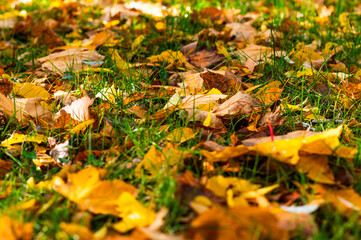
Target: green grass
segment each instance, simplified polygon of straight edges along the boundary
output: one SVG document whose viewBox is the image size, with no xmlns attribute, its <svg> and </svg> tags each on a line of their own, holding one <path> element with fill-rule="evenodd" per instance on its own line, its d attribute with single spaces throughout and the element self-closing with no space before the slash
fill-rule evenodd
<svg viewBox="0 0 361 240">
<path fill-rule="evenodd" d="M 125 148 L 113 157 L 111 164 L 107 164 L 105 155 L 99 158 L 89 155 L 82 164 L 109 169 L 108 179 L 121 179 L 138 188 L 140 192 L 138 199 L 145 205 L 152 205 L 158 210 L 164 207 L 169 210 L 162 231 L 173 234 L 183 233 L 190 225 L 183 220 L 193 213 L 186 202 L 180 202 L 177 183 L 177 175 L 189 169 L 197 177 L 203 177 L 202 165 L 205 160 L 197 146 L 202 140 L 214 140 L 218 143 L 227 146 L 231 143 L 231 135 L 245 126 L 245 117 L 231 119 L 226 133 L 220 138 L 211 134 L 207 136 L 198 135 L 193 139 L 179 145 L 179 149 L 190 151 L 194 155 L 187 162 L 179 166 L 175 174 L 162 170 L 153 178 L 143 177 L 139 179 L 135 177 L 135 160 L 143 158 L 152 145 L 160 149 L 165 145 L 167 133 L 158 129 L 163 125 L 169 125 L 171 130 L 183 127 L 196 128 L 196 123 L 186 121 L 181 112 L 173 112 L 163 119 L 142 123 L 136 120 L 136 115 L 125 112 L 124 108 L 134 105 L 148 109 L 148 114 L 154 114 L 162 108 L 171 96 L 144 98 L 125 107 L 122 96 L 116 96 L 116 101 L 110 104 L 110 111 L 97 114 L 102 122 L 97 128 L 89 129 L 83 134 L 72 134 L 70 140 L 70 152 L 69 159 L 73 159 L 79 152 L 94 150 L 106 150 L 118 145 Z M 59 239 L 62 235 L 59 225 L 62 222 L 72 222 L 79 210 L 76 204 L 53 191 L 30 190 L 26 186 L 26 181 L 33 176 L 36 182 L 51 179 L 60 168 L 37 170 L 32 161 L 36 152 L 35 144 L 25 142 L 22 146 L 20 156 L 13 156 L 6 152 L 6 148 L 0 148 L 0 159 L 12 159 L 14 168 L 4 178 L 3 189 L 12 184 L 13 189 L 10 195 L 0 201 L 0 212 L 21 220 L 34 222 L 34 239 Z M 324 84 L 329 87 L 330 94 L 320 94 L 315 88 L 315 83 L 303 77 L 286 77 L 285 72 L 302 70 L 299 65 L 290 65 L 284 58 L 275 58 L 267 62 L 262 72 L 263 77 L 256 79 L 244 78 L 244 82 L 266 85 L 267 77 L 272 74 L 272 80 L 279 80 L 284 86 L 281 100 L 293 105 L 315 107 L 319 108 L 315 114 L 321 115 L 331 121 L 311 125 L 317 131 L 323 131 L 340 125 L 333 120 L 339 120 L 347 123 L 352 119 L 360 119 L 361 105 L 358 99 L 348 110 L 338 99 L 339 93 L 325 80 Z M 155 30 L 154 20 L 147 16 L 139 16 L 129 28 L 123 31 L 116 29 L 123 38 L 121 45 L 116 48 L 120 55 L 130 63 L 145 62 L 146 58 L 170 49 L 176 51 L 183 45 L 191 42 L 191 37 L 210 25 L 187 11 L 185 4 L 180 7 L 182 11 L 178 17 L 170 16 L 165 19 L 166 27 L 164 32 L 151 31 L 147 33 L 138 27 L 142 25 Z M 292 15 L 291 19 L 299 24 L 309 24 L 307 28 L 302 28 L 296 33 L 289 32 L 281 41 L 273 38 L 266 44 L 274 49 L 290 53 L 298 43 L 310 44 L 314 41 L 321 41 L 318 50 L 323 49 L 326 43 L 333 42 L 344 47 L 334 58 L 343 62 L 350 71 L 351 65 L 360 68 L 360 54 L 361 38 L 359 34 L 334 31 L 339 27 L 338 16 L 346 11 L 352 10 L 357 1 L 336 1 L 335 12 L 329 20 L 335 22 L 322 27 L 315 20 L 316 13 L 312 6 L 291 4 L 293 10 L 301 9 L 305 16 L 298 18 Z M 152 85 L 156 81 L 165 86 L 172 74 L 165 69 L 166 65 L 154 66 L 156 73 L 150 77 L 141 74 L 145 67 L 129 70 L 135 75 L 127 74 L 117 68 L 110 56 L 110 48 L 102 46 L 96 50 L 106 56 L 103 67 L 111 69 L 112 73 L 100 72 L 96 79 L 90 74 L 68 73 L 69 79 L 58 79 L 53 76 L 48 77 L 51 82 L 59 81 L 66 82 L 76 95 L 80 96 L 83 88 L 90 95 L 97 95 L 103 88 L 115 85 L 121 92 L 130 93 L 143 90 L 142 84 Z M 223 172 L 222 168 L 226 163 L 215 163 L 216 173 L 243 178 L 264 186 L 279 184 L 289 193 L 299 190 L 298 182 L 301 186 L 307 186 L 312 183 L 306 176 L 288 165 L 266 157 L 254 156 L 252 161 L 233 161 L 240 168 L 238 173 Z M 312 239 L 341 239 L 347 236 L 358 239 L 361 233 L 361 226 L 358 215 L 354 213 L 347 215 L 337 211 L 332 206 L 324 205 L 314 215 L 318 230 Z M 30 61 L 35 66 L 35 60 L 48 54 L 46 46 L 16 38 L 17 44 L 21 45 L 14 58 L 0 54 L 0 64 L 7 65 L 6 72 L 14 75 L 12 82 L 26 77 L 24 63 Z M 265 1 L 264 10 L 268 8 L 271 12 L 265 12 L 252 24 L 260 28 L 268 20 L 267 28 L 278 31 L 286 15 L 284 9 L 288 1 L 279 0 Z M 286 123 L 274 129 L 276 136 L 303 129 L 302 122 L 311 123 L 306 121 L 302 111 L 292 111 L 286 108 L 282 113 Z M 204 7 L 216 6 L 240 9 L 243 14 L 257 9 L 256 4 L 245 1 L 231 1 L 226 3 L 205 1 L 190 1 L 191 9 L 200 11 Z M 357 171 L 360 166 L 360 155 L 351 165 L 344 160 L 330 157 L 329 161 L 335 166 L 335 174 L 341 168 L 349 172 L 355 181 L 354 189 L 361 194 L 361 181 Z M 39 131 L 31 125 L 23 128 L 10 118 L 5 125 L 0 125 L 0 141 L 6 140 L 15 131 L 30 135 Z M 102 27 L 101 22 L 93 26 L 87 25 L 87 17 L 99 17 L 100 9 L 91 6 L 77 22 L 83 33 Z M 116 222 L 117 218 L 106 215 L 97 215 L 92 218 L 90 226 L 94 232 L 108 223 Z M 91 133 L 98 133 L 105 125 L 105 119 L 111 123 L 116 133 L 116 138 L 94 138 Z M 37 1 L 30 5 L 20 5 L 20 9 L 26 9 L 30 15 L 33 10 L 45 9 L 50 2 L 44 1 Z M 351 128 L 353 142 L 347 144 L 361 148 L 361 135 L 360 126 Z M 37 205 L 29 211 L 18 211 L 15 205 L 31 199 L 36 199 Z M 61 143 L 67 132 L 63 131 L 43 129 L 45 135 L 56 138 Z M 145 37 L 135 55 L 130 56 L 131 44 L 142 33 Z M 352 16 L 351 23 L 358 33 L 360 32 L 359 16 Z M 200 45 L 215 49 L 215 39 L 205 39 Z M 1 34 L 8 40 L 18 37 L 9 30 L 1 30 Z M 57 12 L 49 10 L 40 18 L 56 17 Z M 304 195 L 298 201 L 306 204 L 309 199 Z M 107 101 L 96 99 L 93 106 L 99 105 Z M 302 234 L 296 233 L 293 239 L 304 239 Z M 26 52 L 31 53 L 19 60 L 15 58 Z M 63 106 L 54 105 L 54 114 Z M 126 148 L 125 141 L 132 141 L 132 146 Z M 232 63 L 224 61 L 220 66 L 228 66 Z M 332 71 L 326 67 L 322 70 L 327 73 Z M 249 135 L 237 134 L 240 139 Z M 342 80 L 333 84 L 341 86 Z M 315 79 L 322 79 L 321 72 Z M 278 188 L 272 194 L 280 193 Z M 222 26 L 214 26 L 219 31 Z M 232 61 L 238 61 L 237 57 L 233 57 Z M 274 110 L 278 103 L 270 107 Z"/>
</svg>

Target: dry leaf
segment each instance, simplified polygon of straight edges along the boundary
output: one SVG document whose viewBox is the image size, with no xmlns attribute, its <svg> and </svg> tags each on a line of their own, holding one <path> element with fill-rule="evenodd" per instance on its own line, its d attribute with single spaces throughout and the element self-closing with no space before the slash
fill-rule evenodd
<svg viewBox="0 0 361 240">
<path fill-rule="evenodd" d="M 239 92 L 233 96 L 222 104 L 214 109 L 212 112 L 213 113 L 217 116 L 220 117 L 236 115 L 245 114 L 249 114 L 253 112 L 258 111 L 259 108 L 256 105 L 257 101 L 250 96 L 250 95 L 242 93 L 243 92 Z"/>
<path fill-rule="evenodd" d="M 94 51 L 90 51 L 85 48 L 78 49 L 74 48 L 57 53 L 53 53 L 45 57 L 38 59 L 42 65 L 43 70 L 49 70 L 62 75 L 66 70 L 71 72 L 84 69 L 88 67 L 83 61 L 102 61 L 105 57 Z"/>
<path fill-rule="evenodd" d="M 61 110 L 62 110 L 71 115 L 71 118 L 77 121 L 83 122 L 91 119 L 90 118 L 89 108 L 92 104 L 94 100 L 95 99 L 91 99 L 88 97 L 83 97 L 71 103 L 71 105 L 66 106 L 61 109 L 56 115 L 60 116 L 59 115 Z"/>
</svg>

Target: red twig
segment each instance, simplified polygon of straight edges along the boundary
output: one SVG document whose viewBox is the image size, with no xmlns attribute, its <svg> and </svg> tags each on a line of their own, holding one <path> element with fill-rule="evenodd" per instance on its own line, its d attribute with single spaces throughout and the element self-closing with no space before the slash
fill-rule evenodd
<svg viewBox="0 0 361 240">
<path fill-rule="evenodd" d="M 267 122 L 269 129 L 272 142 L 274 141 L 274 136 L 272 127 L 270 121 L 267 121 Z"/>
</svg>

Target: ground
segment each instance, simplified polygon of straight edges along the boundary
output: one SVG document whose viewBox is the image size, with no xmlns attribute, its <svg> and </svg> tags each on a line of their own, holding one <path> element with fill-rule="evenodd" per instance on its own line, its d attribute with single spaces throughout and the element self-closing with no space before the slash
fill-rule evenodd
<svg viewBox="0 0 361 240">
<path fill-rule="evenodd" d="M 361 4 L 354 0 L 340 1 L 295 1 L 277 0 L 226 2 L 209 1 L 159 2 L 64 1 L 60 0 L 0 1 L 0 219 L 0 239 L 359 239 L 361 234 L 360 214 L 361 202 L 360 154 L 361 130 L 360 120 L 361 60 Z"/>
</svg>

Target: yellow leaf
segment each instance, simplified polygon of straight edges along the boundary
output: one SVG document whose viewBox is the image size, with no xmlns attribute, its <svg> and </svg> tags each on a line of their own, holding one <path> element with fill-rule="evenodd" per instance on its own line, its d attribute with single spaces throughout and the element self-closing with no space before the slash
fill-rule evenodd
<svg viewBox="0 0 361 240">
<path fill-rule="evenodd" d="M 301 150 L 309 153 L 331 155 L 336 148 L 339 147 L 340 143 L 338 138 L 341 134 L 343 125 L 341 125 L 337 128 L 328 130 L 328 131 L 306 138 L 304 136 L 288 139 L 277 140 L 272 142 L 267 142 L 258 144 L 248 149 L 255 151 L 259 154 L 263 156 L 270 156 L 279 161 L 291 164 L 297 164 L 299 160 L 299 151 Z"/>
<path fill-rule="evenodd" d="M 43 87 L 35 85 L 31 83 L 15 83 L 13 87 L 13 93 L 16 95 L 26 98 L 35 98 L 40 97 L 44 100 L 48 99 L 50 96 L 50 95 L 47 90 L 46 91 Z"/>
<path fill-rule="evenodd" d="M 17 205 L 17 208 L 23 210 L 29 210 L 33 208 L 34 208 L 34 207 L 36 203 L 36 199 L 30 199 L 30 200 L 23 202 Z"/>
<path fill-rule="evenodd" d="M 158 55 L 152 56 L 147 58 L 151 63 L 162 62 L 170 63 L 174 63 L 177 61 L 181 63 L 186 63 L 186 59 L 182 52 L 178 51 L 167 50 Z"/>
<path fill-rule="evenodd" d="M 144 157 L 142 162 L 138 164 L 135 170 L 135 174 L 139 179 L 143 175 L 145 169 L 149 173 L 151 177 L 159 173 L 159 169 L 167 169 L 172 166 L 180 164 L 187 155 L 187 153 L 179 149 L 174 147 L 171 143 L 167 143 L 167 144 L 160 152 L 153 144 L 149 150 Z"/>
<path fill-rule="evenodd" d="M 81 209 L 88 210 L 93 213 L 98 214 L 111 214 L 119 216 L 119 212 L 116 210 L 117 206 L 117 200 L 123 192 L 127 192 L 130 194 L 136 195 L 137 191 L 135 187 L 119 180 L 100 180 L 101 174 L 103 174 L 104 170 L 92 167 L 82 170 L 77 173 L 69 173 L 67 179 L 67 184 L 59 177 L 54 178 L 53 187 L 59 193 L 78 204 Z"/>
<path fill-rule="evenodd" d="M 211 111 L 209 111 L 208 114 L 207 118 L 204 120 L 203 125 L 207 127 L 209 127 L 211 123 L 211 119 L 212 115 Z"/>
<path fill-rule="evenodd" d="M 97 46 L 102 45 L 107 42 L 112 41 L 112 39 L 115 37 L 113 36 L 106 30 L 103 31 L 99 32 L 95 34 L 93 39 L 92 44 L 93 45 Z"/>
<path fill-rule="evenodd" d="M 268 105 L 272 104 L 276 101 L 280 99 L 281 93 L 284 91 L 278 87 L 281 85 L 281 82 L 279 81 L 274 81 L 259 89 L 258 92 L 255 94 L 264 104 Z"/>
<path fill-rule="evenodd" d="M 141 43 L 144 39 L 145 37 L 143 35 L 139 35 L 134 41 L 131 46 L 131 50 L 132 52 L 137 48 L 138 48 Z"/>
<path fill-rule="evenodd" d="M 204 150 L 201 151 L 203 155 L 207 158 L 207 161 L 213 162 L 224 161 L 228 161 L 229 159 L 239 157 L 248 153 L 250 149 L 242 145 L 238 145 L 240 146 L 232 147 L 227 147 L 224 149 L 220 151 L 215 151 L 211 152 Z"/>
<path fill-rule="evenodd" d="M 247 129 L 250 131 L 257 131 L 257 126 L 259 119 L 260 121 L 261 115 L 262 114 L 253 114 L 250 118 L 249 122 L 251 123 L 247 126 Z"/>
<path fill-rule="evenodd" d="M 155 25 L 156 29 L 160 31 L 162 31 L 166 29 L 166 24 L 163 22 L 157 22 Z"/>
<path fill-rule="evenodd" d="M 25 142 L 29 142 L 42 143 L 47 142 L 47 137 L 44 135 L 39 134 L 37 135 L 26 135 L 18 133 L 14 133 L 11 137 L 1 142 L 1 146 L 5 147 L 9 147 L 13 144 L 21 143 Z"/>
<path fill-rule="evenodd" d="M 253 184 L 247 180 L 234 177 L 224 177 L 221 175 L 217 175 L 219 176 L 212 177 L 208 179 L 206 186 L 207 189 L 211 190 L 215 194 L 218 196 L 222 197 L 226 197 L 226 193 L 228 189 L 232 189 L 233 191 L 234 192 L 238 194 L 256 190 L 261 186 L 259 185 Z"/>
<path fill-rule="evenodd" d="M 128 63 L 120 57 L 119 53 L 118 52 L 114 50 L 112 53 L 112 58 L 115 62 L 118 69 L 123 70 L 124 70 L 128 69 L 132 67 L 132 64 Z"/>
<path fill-rule="evenodd" d="M 107 68 L 93 68 L 87 67 L 89 68 L 86 68 L 74 71 L 76 73 L 97 73 L 104 72 L 113 73 L 113 71 Z"/>
<path fill-rule="evenodd" d="M 175 129 L 172 131 L 170 133 L 166 138 L 169 142 L 170 141 L 178 143 L 182 143 L 195 137 L 196 135 L 197 134 L 193 132 L 193 129 L 185 127 L 186 128 L 179 128 Z"/>
<path fill-rule="evenodd" d="M 61 230 L 70 235 L 76 235 L 77 237 L 78 238 L 84 240 L 90 240 L 94 238 L 94 236 L 92 232 L 85 226 L 74 223 L 69 223 L 61 222 L 60 225 Z"/>
<path fill-rule="evenodd" d="M 205 111 L 212 111 L 214 109 L 215 105 L 215 103 L 213 102 L 211 102 L 207 104 L 199 104 L 197 108 L 198 110 Z"/>
<path fill-rule="evenodd" d="M 69 133 L 74 134 L 83 133 L 87 128 L 87 127 L 92 125 L 95 121 L 95 119 L 92 119 L 82 122 L 70 130 Z"/>
<path fill-rule="evenodd" d="M 231 58 L 227 50 L 224 46 L 224 42 L 222 41 L 217 41 L 216 44 L 218 54 L 220 54 L 224 55 L 227 59 L 231 59 Z"/>
<path fill-rule="evenodd" d="M 278 220 L 269 210 L 256 207 L 234 207 L 224 208 L 219 206 L 213 205 L 210 209 L 206 210 L 191 222 L 191 228 L 188 232 L 188 238 L 191 239 L 204 240 L 211 239 L 215 240 L 232 239 L 263 239 L 284 240 L 288 239 L 288 232 L 277 225 Z"/>
<path fill-rule="evenodd" d="M 151 210 L 145 207 L 139 202 L 138 202 L 134 196 L 127 192 L 123 192 L 117 201 L 117 206 L 118 204 L 117 211 L 119 212 L 119 216 L 123 219 L 119 222 L 114 224 L 113 228 L 122 233 L 126 232 L 136 227 L 144 227 L 151 224 L 155 219 L 155 213 Z"/>
<path fill-rule="evenodd" d="M 309 113 L 311 114 L 306 115 L 304 119 L 308 121 L 315 119 L 319 120 L 323 120 L 326 119 L 326 118 L 320 115 L 313 113 Z"/>
<path fill-rule="evenodd" d="M 206 95 L 222 95 L 222 92 L 216 88 L 212 88 L 211 90 L 207 91 Z"/>
<path fill-rule="evenodd" d="M 0 233 L 1 239 L 8 240 L 15 240 L 19 239 L 26 240 L 30 240 L 32 239 L 33 231 L 33 223 L 23 223 L 9 217 L 9 216 L 4 215 L 0 217 Z"/>
<path fill-rule="evenodd" d="M 298 170 L 299 171 L 306 174 L 308 178 L 316 182 L 327 184 L 335 184 L 333 171 L 329 168 L 328 163 L 328 156 L 324 155 L 316 155 L 306 154 L 308 155 L 303 155 L 301 156 L 299 161 L 296 166 Z"/>
<path fill-rule="evenodd" d="M 291 54 L 292 55 L 291 59 L 297 63 L 299 64 L 303 64 L 305 61 L 309 61 L 323 59 L 323 58 L 324 57 L 317 53 L 313 50 L 307 47 L 304 47 L 304 45 L 299 43 L 292 51 Z"/>
</svg>

